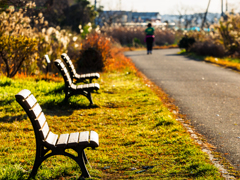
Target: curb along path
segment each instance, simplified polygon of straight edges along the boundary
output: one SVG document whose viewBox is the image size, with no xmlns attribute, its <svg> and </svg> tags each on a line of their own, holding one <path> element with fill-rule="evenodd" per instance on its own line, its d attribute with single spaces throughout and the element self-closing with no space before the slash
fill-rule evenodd
<svg viewBox="0 0 240 180">
<path fill-rule="evenodd" d="M 214 145 L 217 151 L 225 154 L 225 158 L 228 159 L 239 171 L 240 159 L 240 131 L 240 74 L 227 69 L 226 69 L 209 64 L 202 61 L 197 61 L 177 55 L 178 49 L 167 49 L 163 50 L 155 50 L 152 55 L 147 55 L 145 51 L 140 51 L 126 52 L 125 55 L 132 59 L 137 68 L 153 82 L 160 87 L 172 98 L 175 99 L 175 104 L 179 109 L 181 114 L 187 115 L 187 119 L 191 119 L 191 124 L 194 128 L 194 130 L 192 129 L 180 119 L 177 119 L 183 124 L 194 139 L 203 147 L 203 151 L 208 153 L 210 159 L 220 170 L 226 179 L 232 179 L 233 177 L 229 176 L 226 170 L 216 161 L 208 148 L 204 148 L 203 144 L 194 131 L 195 130 L 206 138 L 209 143 Z"/>
</svg>

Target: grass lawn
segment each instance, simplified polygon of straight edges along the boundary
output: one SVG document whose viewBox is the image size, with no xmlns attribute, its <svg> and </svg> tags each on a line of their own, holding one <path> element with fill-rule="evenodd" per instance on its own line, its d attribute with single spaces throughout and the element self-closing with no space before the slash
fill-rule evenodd
<svg viewBox="0 0 240 180">
<path fill-rule="evenodd" d="M 135 71 L 126 71 L 111 73 L 102 73 L 100 79 L 94 82 L 100 83 L 100 90 L 93 94 L 93 100 L 95 104 L 93 107 L 88 107 L 89 102 L 85 97 L 80 95 L 71 97 L 68 104 L 64 104 L 64 94 L 63 92 L 64 82 L 57 80 L 45 81 L 34 78 L 24 79 L 9 79 L 4 77 L 0 77 L 0 135 L 1 139 L 0 150 L 0 179 L 27 179 L 33 165 L 35 157 L 35 137 L 31 123 L 25 112 L 15 100 L 14 95 L 23 89 L 29 89 L 34 95 L 43 109 L 52 132 L 59 134 L 80 131 L 94 130 L 99 134 L 100 146 L 95 150 L 87 149 L 86 154 L 90 162 L 91 167 L 87 165 L 89 171 L 93 179 L 172 179 L 223 179 L 217 169 L 210 162 L 207 155 L 201 151 L 201 147 L 197 145 L 179 122 L 174 119 L 174 117 L 163 104 L 156 94 L 145 84 L 143 80 L 137 76 Z M 74 161 L 68 158 L 61 156 L 55 156 L 46 160 L 38 171 L 36 179 L 77 179 L 81 174 L 80 169 Z"/>
</svg>

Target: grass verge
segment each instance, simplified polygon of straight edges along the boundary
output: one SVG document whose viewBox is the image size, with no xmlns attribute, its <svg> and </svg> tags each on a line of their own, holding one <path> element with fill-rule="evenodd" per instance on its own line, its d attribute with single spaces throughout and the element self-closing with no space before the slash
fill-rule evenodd
<svg viewBox="0 0 240 180">
<path fill-rule="evenodd" d="M 24 88 L 29 89 L 34 95 L 43 109 L 52 132 L 58 134 L 89 130 L 95 130 L 100 135 L 100 147 L 95 150 L 86 150 L 87 156 L 91 164 L 92 168 L 88 166 L 92 179 L 204 179 L 223 179 L 215 166 L 213 166 L 209 160 L 207 155 L 201 151 L 201 147 L 196 144 L 180 123 L 175 120 L 174 116 L 157 96 L 149 87 L 144 80 L 140 78 L 136 75 L 136 71 L 129 70 L 120 72 L 106 73 L 102 73 L 101 78 L 97 81 L 101 87 L 99 91 L 93 94 L 93 100 L 96 106 L 88 107 L 89 103 L 85 97 L 81 96 L 74 96 L 70 98 L 69 104 L 64 104 L 63 81 L 53 79 L 49 81 L 34 78 L 24 79 L 9 79 L 2 76 L 0 80 L 0 136 L 2 140 L 0 147 L 0 179 L 26 179 L 30 173 L 32 168 L 35 156 L 35 139 L 33 130 L 30 121 L 21 107 L 15 100 L 14 95 Z M 38 171 L 36 179 L 77 179 L 81 174 L 80 169 L 71 159 L 57 155 L 46 160 Z"/>
<path fill-rule="evenodd" d="M 237 71 L 240 71 L 240 59 L 234 58 L 224 57 L 226 58 L 220 58 L 209 56 L 201 56 L 194 54 L 196 53 L 191 53 L 191 52 L 189 53 L 184 50 L 182 50 L 178 53 L 185 56 L 186 56 L 190 58 L 192 58 L 205 61 L 211 63 L 219 65 L 223 67 L 229 68 Z"/>
</svg>

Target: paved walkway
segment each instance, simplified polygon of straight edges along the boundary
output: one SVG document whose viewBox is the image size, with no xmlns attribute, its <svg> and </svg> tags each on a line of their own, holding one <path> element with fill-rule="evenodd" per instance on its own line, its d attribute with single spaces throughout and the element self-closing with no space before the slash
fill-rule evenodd
<svg viewBox="0 0 240 180">
<path fill-rule="evenodd" d="M 218 151 L 224 153 L 226 158 L 236 167 L 240 170 L 240 74 L 231 70 L 222 68 L 205 62 L 191 59 L 178 55 L 179 49 L 168 49 L 164 50 L 154 50 L 152 55 L 147 55 L 145 51 L 134 51 L 125 53 L 126 56 L 132 59 L 138 69 L 145 74 L 148 78 L 154 82 L 168 94 L 175 99 L 175 104 L 179 107 L 181 114 L 185 114 L 191 120 L 191 124 L 195 127 L 196 131 L 205 136 L 208 142 L 214 145 Z"/>
</svg>

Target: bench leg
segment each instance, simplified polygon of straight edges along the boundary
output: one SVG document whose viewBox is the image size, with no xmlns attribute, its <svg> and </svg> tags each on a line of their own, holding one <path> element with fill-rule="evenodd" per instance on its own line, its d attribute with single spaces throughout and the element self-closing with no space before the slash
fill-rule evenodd
<svg viewBox="0 0 240 180">
<path fill-rule="evenodd" d="M 65 100 L 64 98 L 65 103 L 67 103 L 70 96 L 69 97 L 68 93 L 65 93 Z"/>
<path fill-rule="evenodd" d="M 86 167 L 85 163 L 86 159 L 85 160 L 86 156 L 84 150 L 80 150 L 79 152 L 78 150 L 78 155 L 77 162 L 81 169 L 82 173 L 81 177 L 85 178 L 89 178 L 91 177 Z"/>
<path fill-rule="evenodd" d="M 30 174 L 29 179 L 32 178 L 34 178 L 36 176 L 37 172 L 38 169 L 41 164 L 41 160 L 37 158 L 36 157 L 33 168 Z"/>
<path fill-rule="evenodd" d="M 85 164 L 89 163 L 88 162 L 88 160 L 86 156 L 84 149 L 83 151 L 83 156 Z"/>
<path fill-rule="evenodd" d="M 36 153 L 35 161 L 33 167 L 33 168 L 30 174 L 28 179 L 33 178 L 36 176 L 37 172 L 37 171 L 39 167 L 43 161 L 41 158 L 41 148 L 37 148 Z"/>
<path fill-rule="evenodd" d="M 89 91 L 86 97 L 88 98 L 88 99 L 90 103 L 91 106 L 93 104 L 92 97 L 90 92 Z"/>
</svg>

